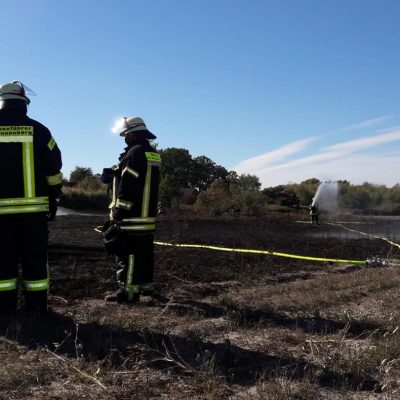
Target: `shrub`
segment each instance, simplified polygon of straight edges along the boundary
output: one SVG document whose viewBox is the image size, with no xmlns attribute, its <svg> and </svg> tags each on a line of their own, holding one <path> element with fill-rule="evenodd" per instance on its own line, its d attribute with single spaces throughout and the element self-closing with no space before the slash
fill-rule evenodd
<svg viewBox="0 0 400 400">
<path fill-rule="evenodd" d="M 106 210 L 109 204 L 110 200 L 107 194 L 107 186 L 91 178 L 86 178 L 76 185 L 72 187 L 63 187 L 60 201 L 60 205 L 64 207 L 78 210 L 89 209 L 97 209 Z"/>
</svg>

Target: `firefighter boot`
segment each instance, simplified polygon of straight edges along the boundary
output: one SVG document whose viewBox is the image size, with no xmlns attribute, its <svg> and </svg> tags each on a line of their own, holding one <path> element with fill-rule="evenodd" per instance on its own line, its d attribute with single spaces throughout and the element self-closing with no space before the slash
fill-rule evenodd
<svg viewBox="0 0 400 400">
<path fill-rule="evenodd" d="M 131 294 L 129 297 L 128 293 L 122 288 L 112 294 L 108 295 L 105 297 L 105 301 L 110 302 L 125 303 L 132 304 L 139 303 L 140 298 L 140 294 L 138 293 Z"/>
<path fill-rule="evenodd" d="M 144 296 L 152 297 L 153 299 L 158 301 L 161 302 L 167 302 L 170 300 L 164 296 L 164 295 L 157 291 L 153 289 L 153 284 L 141 284 L 140 287 L 140 294 Z"/>
<path fill-rule="evenodd" d="M 106 296 L 104 300 L 109 302 L 126 303 L 139 303 L 140 297 L 140 293 L 128 293 L 125 289 L 125 284 L 127 277 L 127 272 L 126 274 L 127 268 L 125 262 L 123 258 L 116 257 L 116 263 L 119 268 L 116 273 L 117 281 L 120 289 L 114 293 Z"/>
</svg>

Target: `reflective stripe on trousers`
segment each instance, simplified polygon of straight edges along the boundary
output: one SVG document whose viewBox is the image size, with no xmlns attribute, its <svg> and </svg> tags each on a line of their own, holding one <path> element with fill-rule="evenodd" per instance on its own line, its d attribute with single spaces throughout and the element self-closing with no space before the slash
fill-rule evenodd
<svg viewBox="0 0 400 400">
<path fill-rule="evenodd" d="M 139 285 L 137 284 L 132 284 L 135 264 L 135 258 L 133 254 L 128 255 L 128 268 L 125 286 L 125 289 L 128 295 L 128 298 L 132 298 L 133 295 L 139 293 Z"/>
<path fill-rule="evenodd" d="M 0 280 L 0 291 L 5 291 L 16 290 L 17 288 L 17 278 L 13 278 L 13 279 L 4 280 Z"/>
<path fill-rule="evenodd" d="M 29 280 L 31 281 L 24 280 L 24 283 L 26 291 L 41 291 L 48 290 L 49 288 L 49 278 L 42 280 Z"/>
</svg>

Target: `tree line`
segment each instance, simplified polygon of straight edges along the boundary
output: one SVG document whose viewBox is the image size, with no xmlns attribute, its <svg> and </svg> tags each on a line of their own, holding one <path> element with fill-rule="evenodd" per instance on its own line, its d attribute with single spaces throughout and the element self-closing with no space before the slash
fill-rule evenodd
<svg viewBox="0 0 400 400">
<path fill-rule="evenodd" d="M 238 175 L 235 171 L 229 171 L 225 168 L 204 155 L 193 157 L 187 149 L 179 148 L 168 148 L 159 150 L 162 159 L 160 187 L 159 196 L 160 212 L 167 212 L 172 209 L 189 209 L 195 212 L 212 215 L 233 214 L 258 215 L 269 212 L 287 212 L 307 207 L 312 201 L 319 186 L 322 182 L 315 178 L 311 178 L 302 182 L 268 187 L 261 189 L 261 184 L 257 175 L 245 174 Z M 355 185 L 346 180 L 337 181 L 338 192 L 337 201 L 337 209 L 366 214 L 400 214 L 400 183 L 391 188 L 366 182 L 360 185 Z M 65 207 L 80 208 L 106 208 L 108 202 L 107 195 L 108 187 L 101 182 L 100 174 L 94 173 L 91 168 L 77 166 L 70 174 L 69 179 L 65 181 L 61 202 Z"/>
</svg>

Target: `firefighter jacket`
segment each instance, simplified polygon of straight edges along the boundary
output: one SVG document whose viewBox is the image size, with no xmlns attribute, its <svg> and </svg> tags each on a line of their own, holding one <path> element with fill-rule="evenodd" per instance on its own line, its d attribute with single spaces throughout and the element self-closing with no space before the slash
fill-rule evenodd
<svg viewBox="0 0 400 400">
<path fill-rule="evenodd" d="M 0 171 L 1 175 L 0 196 L 0 215 L 9 214 L 21 214 L 28 213 L 49 212 L 49 196 L 51 200 L 59 196 L 62 180 L 61 168 L 62 164 L 60 151 L 49 130 L 44 126 L 26 115 L 26 110 L 12 109 L 0 109 Z"/>
<path fill-rule="evenodd" d="M 313 215 L 315 215 L 313 216 L 318 215 L 319 211 L 317 206 L 311 206 L 310 209 L 310 213 L 311 217 Z"/>
<path fill-rule="evenodd" d="M 158 195 L 161 159 L 160 156 L 147 140 L 142 141 L 144 142 L 126 147 L 124 152 L 120 156 L 118 166 L 114 168 L 114 173 L 112 197 L 112 201 L 109 207 L 111 209 L 110 218 L 121 221 L 120 226 L 121 230 L 133 233 L 151 233 L 155 228 L 155 218 L 157 214 Z"/>
</svg>

